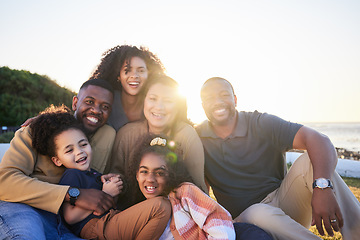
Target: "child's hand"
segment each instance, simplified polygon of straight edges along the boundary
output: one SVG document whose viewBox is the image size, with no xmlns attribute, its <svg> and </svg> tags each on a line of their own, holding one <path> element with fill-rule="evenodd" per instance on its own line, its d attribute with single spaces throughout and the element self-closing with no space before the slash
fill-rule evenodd
<svg viewBox="0 0 360 240">
<path fill-rule="evenodd" d="M 102 190 L 106 193 L 113 197 L 114 197 L 120 194 L 122 189 L 123 189 L 123 182 L 119 176 L 115 177 L 112 177 L 108 179 L 104 184 L 103 182 L 103 186 Z"/>
<path fill-rule="evenodd" d="M 122 175 L 121 174 L 107 173 L 109 174 L 105 174 L 101 176 L 101 180 L 103 184 L 104 183 L 111 180 L 110 179 L 110 178 L 114 178 L 116 177 L 121 179 Z"/>
</svg>

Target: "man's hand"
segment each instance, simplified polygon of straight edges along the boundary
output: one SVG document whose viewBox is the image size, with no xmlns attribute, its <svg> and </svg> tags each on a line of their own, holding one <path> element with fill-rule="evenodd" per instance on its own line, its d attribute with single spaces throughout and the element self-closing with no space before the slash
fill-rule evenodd
<svg viewBox="0 0 360 240">
<path fill-rule="evenodd" d="M 321 235 L 324 235 L 324 231 L 322 223 L 323 223 L 327 232 L 330 236 L 334 236 L 333 230 L 338 231 L 343 225 L 343 219 L 341 214 L 340 209 L 333 192 L 331 188 L 321 189 L 316 188 L 313 190 L 312 203 L 312 225 L 316 225 L 316 227 Z"/>
<path fill-rule="evenodd" d="M 36 115 L 35 117 L 29 118 L 22 124 L 21 123 L 21 127 L 25 127 L 30 125 L 37 117 Z"/>
<path fill-rule="evenodd" d="M 100 190 L 94 189 L 80 189 L 80 194 L 76 201 L 76 206 L 77 206 L 84 209 L 91 210 L 96 215 L 101 215 L 107 211 L 111 208 L 115 207 L 115 204 L 113 199 L 112 196 L 111 196 Z"/>
</svg>

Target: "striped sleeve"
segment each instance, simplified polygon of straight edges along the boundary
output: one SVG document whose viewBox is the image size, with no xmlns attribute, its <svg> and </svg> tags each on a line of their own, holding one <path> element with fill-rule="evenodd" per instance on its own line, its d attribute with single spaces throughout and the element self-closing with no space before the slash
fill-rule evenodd
<svg viewBox="0 0 360 240">
<path fill-rule="evenodd" d="M 235 233 L 230 213 L 215 201 L 205 194 L 197 187 L 194 184 L 186 183 L 177 188 L 175 193 L 171 193 L 169 196 L 173 209 L 173 215 L 176 227 L 177 230 L 182 237 L 188 239 L 235 239 Z"/>
</svg>

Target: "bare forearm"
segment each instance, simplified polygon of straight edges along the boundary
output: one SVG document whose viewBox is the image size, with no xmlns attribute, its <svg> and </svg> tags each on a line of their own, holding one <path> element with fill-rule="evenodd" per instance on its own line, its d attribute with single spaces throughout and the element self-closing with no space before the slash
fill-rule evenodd
<svg viewBox="0 0 360 240">
<path fill-rule="evenodd" d="M 70 205 L 69 203 L 65 202 L 63 205 L 63 209 L 64 217 L 65 221 L 69 224 L 74 224 L 81 221 L 91 214 L 92 212 L 92 211 L 75 206 Z"/>
<path fill-rule="evenodd" d="M 337 155 L 334 147 L 328 137 L 312 129 L 308 128 L 304 126 L 298 132 L 295 137 L 293 147 L 296 149 L 300 149 L 307 150 L 310 159 L 313 167 L 313 178 L 315 179 L 321 177 L 326 178 L 330 178 L 335 169 L 337 162 Z"/>
<path fill-rule="evenodd" d="M 327 136 L 322 135 L 318 135 L 320 136 L 315 136 L 311 138 L 310 143 L 307 149 L 311 162 L 313 166 L 313 178 L 316 179 L 321 177 L 325 178 L 330 179 L 332 174 L 335 170 L 337 163 L 337 155 L 334 147 L 330 141 Z"/>
</svg>

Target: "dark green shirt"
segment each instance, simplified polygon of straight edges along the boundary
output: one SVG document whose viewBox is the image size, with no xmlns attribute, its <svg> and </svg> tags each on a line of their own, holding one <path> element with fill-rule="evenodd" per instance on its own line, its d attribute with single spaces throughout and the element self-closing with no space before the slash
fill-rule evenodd
<svg viewBox="0 0 360 240">
<path fill-rule="evenodd" d="M 204 146 L 205 154 L 205 175 L 206 179 L 212 188 L 217 201 L 223 206 L 232 214 L 233 218 L 237 217 L 242 211 L 253 204 L 261 202 L 268 194 L 279 187 L 287 171 L 286 169 L 285 152 L 292 148 L 293 141 L 296 134 L 302 125 L 286 121 L 276 116 L 255 111 L 256 112 L 239 112 L 238 114 L 236 127 L 233 133 L 225 139 L 217 138 L 207 120 L 198 126 L 197 130 Z"/>
</svg>

